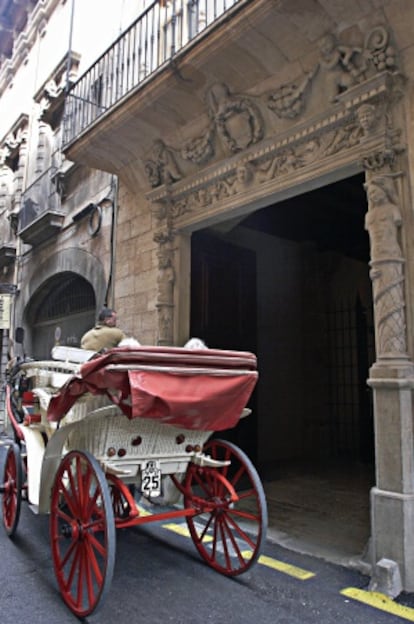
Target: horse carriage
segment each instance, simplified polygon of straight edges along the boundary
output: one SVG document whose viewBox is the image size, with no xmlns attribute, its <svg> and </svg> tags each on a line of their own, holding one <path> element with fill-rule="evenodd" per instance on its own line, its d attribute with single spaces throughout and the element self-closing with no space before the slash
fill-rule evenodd
<svg viewBox="0 0 414 624">
<path fill-rule="evenodd" d="M 195 547 L 207 564 L 224 575 L 235 576 L 247 571 L 258 558 L 266 536 L 267 510 L 262 484 L 252 463 L 240 448 L 217 436 L 217 432 L 233 428 L 249 411 L 246 406 L 257 380 L 256 356 L 247 352 L 166 347 L 118 347 L 100 355 L 68 347 L 54 347 L 51 361 L 23 361 L 10 370 L 6 387 L 6 412 L 14 434 L 6 448 L 3 474 L 0 478 L 3 524 L 7 534 L 12 538 L 18 526 L 22 499 L 35 514 L 49 514 L 51 553 L 57 583 L 64 601 L 77 617 L 87 617 L 102 604 L 109 589 L 114 569 L 117 529 L 142 525 L 152 522 L 185 519 Z M 151 514 L 146 511 L 145 502 L 151 502 Z"/>
</svg>

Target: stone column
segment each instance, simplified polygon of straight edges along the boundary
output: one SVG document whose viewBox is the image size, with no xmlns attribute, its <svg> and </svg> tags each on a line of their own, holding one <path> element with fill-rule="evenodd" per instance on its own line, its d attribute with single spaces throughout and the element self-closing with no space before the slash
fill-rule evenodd
<svg viewBox="0 0 414 624">
<path fill-rule="evenodd" d="M 397 184 L 400 176 L 389 171 L 374 170 L 367 173 L 366 187 L 368 199 L 368 208 L 365 225 L 369 233 L 371 253 L 370 272 L 373 288 L 374 312 L 377 360 L 371 369 L 368 383 L 373 390 L 376 464 L 376 483 L 371 492 L 371 526 L 373 575 L 372 588 L 396 595 L 402 587 L 389 588 L 378 580 L 390 561 L 398 566 L 403 588 L 408 591 L 414 591 L 414 472 L 413 451 L 414 447 L 412 391 L 414 368 L 407 352 L 407 336 L 406 329 L 404 259 L 400 242 L 400 233 L 403 223 Z"/>
</svg>

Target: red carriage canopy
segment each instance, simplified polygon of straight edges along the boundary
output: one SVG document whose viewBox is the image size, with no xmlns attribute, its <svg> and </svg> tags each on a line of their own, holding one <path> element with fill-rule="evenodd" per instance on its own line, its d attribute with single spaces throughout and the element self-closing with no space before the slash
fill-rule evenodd
<svg viewBox="0 0 414 624">
<path fill-rule="evenodd" d="M 79 398 L 88 392 L 94 395 L 105 394 L 117 405 L 128 418 L 153 418 L 169 424 L 197 430 L 216 431 L 227 429 L 235 426 L 254 389 L 258 377 L 256 355 L 246 352 L 207 349 L 198 350 L 170 347 L 118 347 L 85 363 L 78 374 L 71 377 L 51 399 L 48 411 L 48 420 L 59 422 Z"/>
</svg>

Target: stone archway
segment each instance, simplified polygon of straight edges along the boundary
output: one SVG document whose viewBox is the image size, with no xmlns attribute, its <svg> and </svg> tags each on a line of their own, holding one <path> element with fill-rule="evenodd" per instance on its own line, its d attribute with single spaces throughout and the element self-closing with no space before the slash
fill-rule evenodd
<svg viewBox="0 0 414 624">
<path fill-rule="evenodd" d="M 30 355 L 36 359 L 49 359 L 51 350 L 56 343 L 76 347 L 80 347 L 80 337 L 95 323 L 96 313 L 96 305 L 95 294 L 91 284 L 80 275 L 66 271 L 58 274 L 47 280 L 34 294 L 26 310 L 26 319 L 31 331 L 31 337 L 32 351 Z"/>
<path fill-rule="evenodd" d="M 94 297 L 95 307 L 93 318 L 91 312 L 87 317 L 86 326 L 94 321 L 96 310 L 104 303 L 106 291 L 106 283 L 104 269 L 99 259 L 87 252 L 73 248 L 68 248 L 50 256 L 38 267 L 33 267 L 30 276 L 24 285 L 16 303 L 15 320 L 16 326 L 22 325 L 26 331 L 25 350 L 31 355 L 34 344 L 32 337 L 31 325 L 35 320 L 34 310 L 31 306 L 34 300 L 38 305 L 42 297 L 46 297 L 48 290 L 58 285 L 63 286 L 60 282 L 62 278 L 66 280 L 69 276 L 84 280 L 89 286 Z"/>
</svg>

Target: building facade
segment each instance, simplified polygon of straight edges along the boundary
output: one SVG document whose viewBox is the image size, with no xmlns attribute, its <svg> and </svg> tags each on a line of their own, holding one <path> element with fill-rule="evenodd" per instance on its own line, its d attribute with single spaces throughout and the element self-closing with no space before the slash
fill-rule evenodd
<svg viewBox="0 0 414 624">
<path fill-rule="evenodd" d="M 125 331 L 145 344 L 180 345 L 192 334 L 205 339 L 210 347 L 252 350 L 258 354 L 260 380 L 252 400 L 255 415 L 230 433 L 263 469 L 289 462 L 341 460 L 346 467 L 365 463 L 375 468 L 372 482 L 369 554 L 373 577 L 384 559 L 398 566 L 403 588 L 414 592 L 413 338 L 414 326 L 413 146 L 414 4 L 407 0 L 284 0 L 160 1 L 137 7 L 137 3 L 110 4 L 112 16 L 100 50 L 84 49 L 79 36 L 91 27 L 78 2 L 27 2 L 27 21 L 0 70 L 0 105 L 8 111 L 3 132 L 0 195 L 2 218 L 4 291 L 12 297 L 13 326 L 25 326 L 27 347 L 35 357 L 45 357 L 56 339 L 74 346 L 102 302 L 114 303 Z M 65 24 L 68 42 L 53 61 L 44 46 Z M 25 85 L 32 70 L 34 88 L 22 100 L 17 84 Z"/>
</svg>

